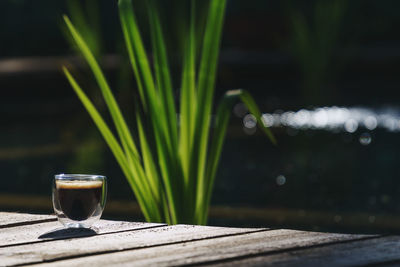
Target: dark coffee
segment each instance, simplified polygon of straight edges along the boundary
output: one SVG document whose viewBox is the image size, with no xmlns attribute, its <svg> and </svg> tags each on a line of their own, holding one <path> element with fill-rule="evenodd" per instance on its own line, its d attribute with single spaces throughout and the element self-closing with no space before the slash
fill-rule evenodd
<svg viewBox="0 0 400 267">
<path fill-rule="evenodd" d="M 63 212 L 69 219 L 77 221 L 82 221 L 87 219 L 92 216 L 96 209 L 100 203 L 102 196 L 102 181 L 56 181 L 56 188 L 61 209 Z"/>
</svg>

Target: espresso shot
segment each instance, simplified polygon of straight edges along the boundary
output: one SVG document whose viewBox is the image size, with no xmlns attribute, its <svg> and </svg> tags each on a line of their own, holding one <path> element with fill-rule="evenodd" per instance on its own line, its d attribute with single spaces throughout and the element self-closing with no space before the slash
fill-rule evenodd
<svg viewBox="0 0 400 267">
<path fill-rule="evenodd" d="M 100 219 L 106 202 L 107 192 L 107 178 L 101 175 L 81 174 L 59 174 L 54 177 L 52 194 L 53 206 L 54 210 L 59 222 L 67 228 L 89 228 Z"/>
<path fill-rule="evenodd" d="M 87 219 L 91 217 L 100 203 L 102 196 L 102 191 L 103 181 L 56 181 L 56 189 L 58 194 L 59 202 L 61 209 L 68 218 L 72 220 L 78 221 L 82 221 Z"/>
</svg>

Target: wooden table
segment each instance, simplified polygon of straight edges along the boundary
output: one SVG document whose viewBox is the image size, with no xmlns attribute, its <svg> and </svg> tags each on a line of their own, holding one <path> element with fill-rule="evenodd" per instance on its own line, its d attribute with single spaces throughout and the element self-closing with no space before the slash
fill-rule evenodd
<svg viewBox="0 0 400 267">
<path fill-rule="evenodd" d="M 0 212 L 0 266 L 36 265 L 45 266 L 99 266 L 116 265 L 139 266 L 213 265 L 222 266 L 273 265 L 296 266 L 328 266 L 385 264 L 395 266 L 400 264 L 400 236 L 358 235 L 312 232 L 283 229 L 251 228 L 238 228 L 180 225 L 169 226 L 164 224 L 101 220 L 97 225 L 96 231 L 87 230 L 60 230 L 60 225 L 54 216 Z"/>
</svg>

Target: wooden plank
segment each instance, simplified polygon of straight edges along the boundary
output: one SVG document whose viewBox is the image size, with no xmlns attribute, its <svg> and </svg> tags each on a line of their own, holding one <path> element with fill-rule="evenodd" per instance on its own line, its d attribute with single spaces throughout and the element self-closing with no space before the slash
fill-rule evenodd
<svg viewBox="0 0 400 267">
<path fill-rule="evenodd" d="M 388 236 L 347 243 L 334 244 L 327 246 L 314 247 L 302 250 L 288 252 L 270 255 L 265 255 L 225 262 L 218 264 L 213 263 L 213 265 L 221 267 L 226 266 L 263 266 L 267 265 L 282 266 L 332 266 L 363 266 L 368 265 L 391 266 L 400 266 L 400 236 Z"/>
<path fill-rule="evenodd" d="M 12 227 L 14 226 L 30 224 L 37 223 L 53 221 L 57 220 L 56 216 L 54 215 L 40 215 L 34 214 L 20 213 L 4 212 L 0 212 L 0 228 Z"/>
<path fill-rule="evenodd" d="M 96 235 L 106 234 L 125 231 L 142 229 L 163 226 L 166 224 L 145 223 L 135 222 L 126 222 L 105 220 L 101 220 L 94 225 L 93 230 L 89 229 L 66 229 L 58 222 L 52 222 L 40 223 L 9 228 L 6 230 L 0 232 L 0 247 L 14 246 L 20 244 L 29 244 L 56 239 L 61 239 L 81 237 Z"/>
<path fill-rule="evenodd" d="M 290 230 L 273 230 L 271 231 L 262 231 L 237 235 L 224 236 L 219 238 L 207 239 L 147 248 L 118 252 L 109 254 L 95 255 L 42 264 L 41 265 L 51 264 L 51 266 L 88 266 L 95 264 L 125 266 L 133 265 L 138 266 L 164 266 L 193 265 L 223 261 L 229 259 L 233 259 L 255 255 L 262 253 L 284 251 L 288 249 L 301 248 L 307 247 L 318 244 L 325 244 L 335 242 L 353 240 L 363 238 L 367 238 L 367 236 L 310 232 Z"/>
<path fill-rule="evenodd" d="M 198 226 L 180 225 L 176 225 L 142 230 L 121 232 L 112 234 L 91 236 L 90 237 L 44 242 L 0 248 L 0 263 L 6 266 L 11 265 L 15 265 L 44 262 L 45 261 L 53 261 L 60 259 L 85 256 L 125 250 L 166 245 L 187 241 L 204 239 L 260 231 L 265 231 L 265 229 L 229 228 L 217 227 Z"/>
</svg>

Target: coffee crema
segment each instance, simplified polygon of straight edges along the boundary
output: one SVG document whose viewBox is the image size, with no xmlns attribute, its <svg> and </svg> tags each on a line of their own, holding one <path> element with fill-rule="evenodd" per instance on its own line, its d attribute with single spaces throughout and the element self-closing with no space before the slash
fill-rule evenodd
<svg viewBox="0 0 400 267">
<path fill-rule="evenodd" d="M 82 221 L 87 219 L 93 215 L 101 201 L 102 193 L 103 181 L 62 181 L 58 180 L 56 183 L 56 188 L 58 196 L 60 207 L 64 213 L 69 219 L 77 221 Z"/>
</svg>

